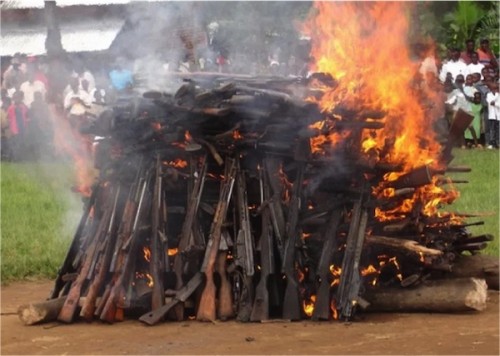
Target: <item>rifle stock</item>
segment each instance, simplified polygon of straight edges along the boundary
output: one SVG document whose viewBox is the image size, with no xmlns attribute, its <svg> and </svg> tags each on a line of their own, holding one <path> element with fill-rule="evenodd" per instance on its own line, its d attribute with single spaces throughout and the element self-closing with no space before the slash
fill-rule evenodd
<svg viewBox="0 0 500 356">
<path fill-rule="evenodd" d="M 206 279 L 206 283 L 200 299 L 196 319 L 202 321 L 214 321 L 216 317 L 215 303 L 216 287 L 213 278 L 214 268 L 221 239 L 221 230 L 224 222 L 231 197 L 235 179 L 235 160 L 226 159 L 226 164 L 231 165 L 224 180 L 216 210 L 213 220 L 210 233 L 210 237 L 205 256 L 202 271 L 205 275 Z"/>
<path fill-rule="evenodd" d="M 220 277 L 221 282 L 219 292 L 219 298 L 217 312 L 219 319 L 226 320 L 233 317 L 234 315 L 232 296 L 232 288 L 226 273 L 226 269 L 227 251 L 220 251 L 217 257 L 216 266 L 216 270 Z"/>
</svg>

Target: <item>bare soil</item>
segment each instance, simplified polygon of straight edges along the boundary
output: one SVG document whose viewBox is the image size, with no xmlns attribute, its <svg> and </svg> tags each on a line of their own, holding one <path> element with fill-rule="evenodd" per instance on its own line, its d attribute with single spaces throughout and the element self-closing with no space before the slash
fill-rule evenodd
<svg viewBox="0 0 500 356">
<path fill-rule="evenodd" d="M 97 321 L 89 324 L 82 322 L 69 325 L 54 323 L 32 326 L 24 326 L 16 314 L 18 306 L 25 303 L 43 301 L 51 291 L 52 281 L 16 282 L 1 288 L 1 355 L 51 354 L 66 355 L 89 355 L 134 354 L 138 355 L 161 354 L 376 354 L 388 355 L 393 354 L 499 355 L 499 292 L 489 292 L 488 307 L 484 312 L 460 314 L 364 314 L 359 322 L 351 323 L 334 322 L 260 323 L 217 322 L 213 323 L 202 323 L 194 321 L 163 323 L 153 327 L 148 327 L 135 320 L 109 325 Z"/>
</svg>

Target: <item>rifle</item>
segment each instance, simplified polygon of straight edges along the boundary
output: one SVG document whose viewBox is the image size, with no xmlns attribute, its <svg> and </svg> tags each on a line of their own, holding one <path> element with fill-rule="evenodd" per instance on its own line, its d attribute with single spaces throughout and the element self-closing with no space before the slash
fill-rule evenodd
<svg viewBox="0 0 500 356">
<path fill-rule="evenodd" d="M 287 237 L 284 253 L 282 271 L 286 277 L 286 287 L 283 305 L 283 318 L 291 320 L 301 320 L 301 307 L 297 274 L 295 263 L 296 248 L 296 244 L 301 235 L 298 226 L 298 218 L 301 202 L 301 195 L 305 166 L 305 162 L 299 162 L 297 174 L 293 188 L 293 194 L 291 198 L 288 216 Z"/>
<path fill-rule="evenodd" d="M 75 269 L 73 264 L 76 256 L 78 253 L 81 238 L 86 227 L 89 221 L 89 216 L 99 191 L 99 185 L 96 185 L 93 189 L 91 195 L 84 208 L 84 213 L 81 218 L 70 247 L 61 266 L 58 271 L 53 290 L 52 290 L 48 299 L 53 299 L 58 297 L 66 282 L 64 279 L 65 275 L 74 272 Z"/>
<path fill-rule="evenodd" d="M 163 305 L 164 305 L 164 298 L 163 273 L 165 261 L 165 256 L 163 244 L 158 238 L 160 225 L 160 213 L 162 201 L 161 196 L 162 188 L 161 163 L 159 155 L 157 154 L 154 181 L 154 186 L 152 202 L 152 209 L 151 213 L 152 219 L 151 253 L 150 272 L 153 279 L 152 298 L 151 304 L 153 310 L 157 309 Z"/>
<path fill-rule="evenodd" d="M 145 314 L 140 317 L 139 320 L 149 325 L 154 325 L 164 317 L 172 307 L 176 306 L 177 304 L 185 302 L 198 287 L 202 281 L 202 272 L 197 272 L 186 285 L 184 285 L 181 289 L 177 290 L 175 296 L 172 301 L 167 303 L 161 307 L 151 312 Z"/>
<path fill-rule="evenodd" d="M 138 224 L 145 205 L 144 200 L 150 179 L 150 171 L 148 171 L 144 177 L 139 178 L 138 188 L 136 194 L 133 205 L 137 206 L 134 218 L 131 226 L 126 226 L 124 233 L 122 233 L 120 244 L 117 245 L 117 252 L 118 254 L 115 267 L 113 266 L 114 273 L 110 292 L 100 315 L 100 319 L 111 323 L 115 321 L 116 317 L 120 315 L 118 307 L 123 301 L 124 297 L 124 293 L 125 286 L 128 286 L 130 278 L 136 257 L 136 252 L 139 244 L 138 233 Z"/>
<path fill-rule="evenodd" d="M 120 185 L 118 185 L 115 195 L 111 215 L 106 233 L 102 242 L 104 252 L 99 257 L 98 265 L 96 266 L 97 272 L 96 276 L 93 278 L 86 295 L 82 308 L 79 315 L 88 321 L 91 321 L 93 317 L 95 309 L 95 304 L 98 293 L 105 280 L 112 255 L 112 248 L 116 240 L 116 236 L 113 232 L 115 224 L 115 219 L 118 201 L 120 194 Z"/>
<path fill-rule="evenodd" d="M 227 159 L 225 163 L 230 165 L 229 172 L 225 177 L 214 217 L 212 224 L 206 251 L 202 267 L 202 271 L 206 277 L 206 282 L 197 311 L 197 320 L 204 321 L 212 321 L 216 320 L 215 303 L 216 287 L 213 278 L 214 267 L 220 243 L 222 226 L 224 222 L 231 197 L 235 179 L 235 171 L 236 169 L 235 160 Z"/>
<path fill-rule="evenodd" d="M 184 265 L 183 261 L 184 253 L 188 247 L 192 238 L 194 226 L 204 186 L 207 169 L 206 156 L 204 155 L 201 159 L 201 165 L 199 174 L 194 184 L 190 195 L 185 218 L 184 220 L 178 245 L 178 254 L 175 256 L 173 269 L 176 276 L 176 290 L 180 290 L 183 286 L 183 275 Z M 184 305 L 180 302 L 175 308 L 175 312 L 178 320 L 184 320 Z M 192 174 L 193 178 L 196 174 Z"/>
<path fill-rule="evenodd" d="M 236 254 L 235 265 L 241 268 L 243 273 L 242 289 L 238 305 L 238 312 L 237 319 L 240 321 L 248 321 L 252 312 L 253 298 L 253 290 L 252 281 L 254 273 L 254 246 L 253 237 L 251 233 L 250 218 L 248 208 L 247 189 L 246 184 L 245 175 L 241 168 L 240 163 L 238 158 L 237 189 L 237 197 L 239 225 L 239 229 L 237 233 L 236 246 Z"/>
<path fill-rule="evenodd" d="M 82 288 L 92 267 L 92 264 L 94 260 L 94 256 L 99 242 L 107 224 L 111 216 L 111 209 L 108 207 L 105 211 L 99 223 L 96 233 L 91 236 L 91 241 L 88 247 L 80 269 L 77 278 L 72 282 L 71 287 L 61 310 L 58 315 L 58 320 L 68 323 L 72 322 L 76 309 L 78 306 Z"/>
<path fill-rule="evenodd" d="M 329 320 L 331 315 L 330 310 L 330 281 L 328 277 L 330 276 L 330 267 L 334 254 L 337 249 L 337 240 L 336 236 L 342 213 L 340 209 L 336 208 L 332 213 L 323 236 L 324 243 L 320 259 L 316 271 L 316 276 L 319 283 L 317 291 L 317 296 L 312 316 L 312 320 Z"/>
<path fill-rule="evenodd" d="M 255 290 L 255 299 L 250 319 L 252 321 L 260 321 L 269 319 L 269 300 L 268 281 L 269 277 L 274 271 L 273 238 L 271 227 L 271 215 L 269 205 L 266 205 L 263 209 L 261 213 L 262 224 L 260 240 L 260 252 L 261 274 L 259 282 Z M 260 168 L 259 173 L 259 177 L 261 192 L 261 205 L 269 198 L 269 188 L 265 178 L 265 173 Z"/>
<path fill-rule="evenodd" d="M 280 160 L 273 158 L 266 158 L 264 161 L 265 170 L 267 173 L 269 183 L 273 192 L 272 197 L 269 197 L 270 201 L 269 206 L 273 228 L 280 256 L 282 259 L 284 254 L 283 245 L 283 240 L 286 233 L 286 226 L 282 203 L 281 202 L 281 195 L 283 188 L 282 184 L 277 174 L 279 167 Z"/>
<path fill-rule="evenodd" d="M 352 217 L 347 238 L 342 267 L 342 272 L 340 278 L 340 283 L 336 293 L 336 305 L 340 316 L 348 320 L 352 317 L 358 304 L 364 309 L 369 303 L 359 296 L 362 285 L 362 281 L 359 269 L 359 265 L 365 236 L 367 222 L 368 218 L 367 209 L 363 206 L 365 197 L 364 191 L 355 203 L 352 210 Z"/>
</svg>

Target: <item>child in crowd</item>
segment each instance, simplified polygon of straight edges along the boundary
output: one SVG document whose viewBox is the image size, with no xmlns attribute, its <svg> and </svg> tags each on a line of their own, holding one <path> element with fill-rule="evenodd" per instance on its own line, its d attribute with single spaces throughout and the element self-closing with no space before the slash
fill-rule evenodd
<svg viewBox="0 0 500 356">
<path fill-rule="evenodd" d="M 464 134 L 466 142 L 467 147 L 480 148 L 484 147 L 479 143 L 480 134 L 481 130 L 481 114 L 483 107 L 481 103 L 481 93 L 477 91 L 473 94 L 473 101 L 470 105 L 472 113 L 474 118 L 469 127 Z"/>
</svg>

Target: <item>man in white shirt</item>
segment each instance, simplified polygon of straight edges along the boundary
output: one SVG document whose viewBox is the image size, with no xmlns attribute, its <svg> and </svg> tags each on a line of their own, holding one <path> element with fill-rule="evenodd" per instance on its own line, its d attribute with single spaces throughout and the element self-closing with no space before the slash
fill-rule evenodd
<svg viewBox="0 0 500 356">
<path fill-rule="evenodd" d="M 483 64 L 479 63 L 479 58 L 477 53 L 473 52 L 470 56 L 471 56 L 471 63 L 467 65 L 467 74 L 473 74 L 477 73 L 481 74 L 484 66 Z M 481 75 L 481 80 L 485 78 Z"/>
<path fill-rule="evenodd" d="M 76 65 L 74 70 L 72 74 L 72 77 L 78 78 L 79 82 L 80 88 L 82 88 L 82 81 L 85 80 L 89 83 L 88 84 L 89 91 L 92 91 L 95 87 L 95 79 L 91 72 L 84 69 L 86 68 L 82 65 L 78 64 L 79 65 Z"/>
<path fill-rule="evenodd" d="M 45 98 L 46 90 L 44 83 L 40 81 L 36 80 L 33 72 L 29 71 L 27 75 L 28 76 L 28 80 L 22 83 L 20 89 L 24 94 L 24 98 L 23 102 L 29 109 L 34 99 L 34 95 L 37 91 L 41 93 L 43 98 Z"/>
<path fill-rule="evenodd" d="M 444 83 L 446 79 L 447 73 L 450 73 L 454 82 L 456 78 L 460 74 L 465 76 L 467 71 L 467 65 L 460 58 L 460 51 L 456 48 L 451 50 L 451 59 L 443 65 L 439 76 L 440 82 Z"/>
<path fill-rule="evenodd" d="M 91 107 L 92 99 L 90 94 L 79 87 L 79 83 L 78 78 L 71 78 L 70 83 L 70 89 L 69 93 L 65 96 L 64 101 L 64 108 L 68 112 L 70 121 L 74 126 L 79 127 L 84 120 L 84 118 L 87 108 Z"/>
</svg>

